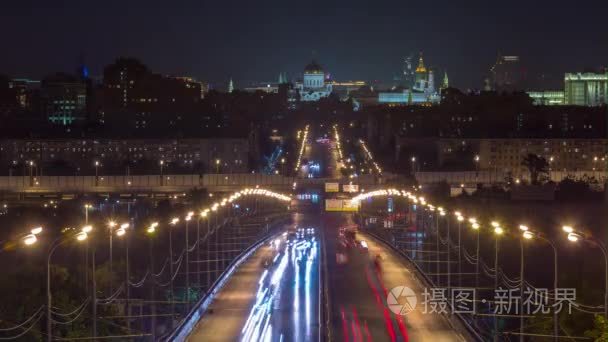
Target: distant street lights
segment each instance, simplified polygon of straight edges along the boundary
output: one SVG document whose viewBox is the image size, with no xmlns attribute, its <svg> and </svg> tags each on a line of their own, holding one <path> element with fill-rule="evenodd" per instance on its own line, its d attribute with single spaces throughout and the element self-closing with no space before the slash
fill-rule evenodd
<svg viewBox="0 0 608 342">
<path fill-rule="evenodd" d="M 86 204 L 84 205 L 85 211 L 85 224 L 88 224 L 88 214 L 89 208 L 90 210 L 93 206 L 90 204 Z"/>
<path fill-rule="evenodd" d="M 159 162 L 160 172 L 160 186 L 163 186 L 164 179 L 163 170 L 164 164 L 164 160 L 160 160 Z"/>
<path fill-rule="evenodd" d="M 411 160 L 411 170 L 412 176 L 415 176 L 416 168 L 416 157 L 414 156 L 412 156 L 410 160 Z"/>
<path fill-rule="evenodd" d="M 34 161 L 30 160 L 28 163 L 29 168 L 30 186 L 33 186 L 34 184 L 34 177 L 33 170 L 35 163 L 34 165 Z"/>
<path fill-rule="evenodd" d="M 100 164 L 99 161 L 95 161 L 94 163 L 95 169 L 95 186 L 97 186 L 99 185 L 98 168 Z"/>
</svg>

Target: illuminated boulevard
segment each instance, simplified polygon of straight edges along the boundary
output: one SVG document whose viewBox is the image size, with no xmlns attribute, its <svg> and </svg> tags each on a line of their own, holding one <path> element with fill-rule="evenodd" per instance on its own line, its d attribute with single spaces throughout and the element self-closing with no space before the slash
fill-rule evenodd
<svg viewBox="0 0 608 342">
<path fill-rule="evenodd" d="M 423 306 L 419 305 L 407 315 L 397 315 L 390 311 L 387 302 L 388 291 L 397 286 L 408 286 L 420 297 L 424 289 L 408 263 L 395 252 L 363 232 L 357 231 L 356 240 L 347 238 L 343 229 L 355 226 L 354 215 L 350 213 L 325 213 L 321 199 L 314 203 L 305 202 L 297 207 L 291 224 L 285 225 L 283 233 L 265 243 L 234 273 L 212 303 L 189 337 L 189 341 L 317 341 L 327 338 L 333 341 L 465 341 L 466 339 L 452 328 L 444 316 L 423 312 Z M 310 172 L 315 177 L 336 176 L 337 148 L 309 141 L 302 155 L 313 165 L 318 162 L 321 168 Z M 320 193 L 319 189 L 299 189 L 300 193 Z M 380 267 L 374 261 L 378 256 L 381 260 Z M 301 177 L 311 177 L 305 170 Z M 326 280 L 319 274 L 327 274 Z"/>
</svg>

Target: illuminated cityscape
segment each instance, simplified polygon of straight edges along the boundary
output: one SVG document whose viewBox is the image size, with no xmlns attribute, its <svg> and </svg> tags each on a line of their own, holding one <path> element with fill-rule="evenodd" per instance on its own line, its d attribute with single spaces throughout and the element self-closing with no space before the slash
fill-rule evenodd
<svg viewBox="0 0 608 342">
<path fill-rule="evenodd" d="M 6 341 L 277 342 L 407 342 L 477 342 L 608 341 L 608 51 L 604 1 L 592 0 L 576 6 L 547 1 L 490 3 L 353 1 L 297 2 L 185 2 L 178 5 L 157 0 L 120 2 L 43 2 L 34 0 L 0 4 L 4 48 L 0 60 L 0 254 L 4 272 L 0 282 L 0 340 Z"/>
</svg>

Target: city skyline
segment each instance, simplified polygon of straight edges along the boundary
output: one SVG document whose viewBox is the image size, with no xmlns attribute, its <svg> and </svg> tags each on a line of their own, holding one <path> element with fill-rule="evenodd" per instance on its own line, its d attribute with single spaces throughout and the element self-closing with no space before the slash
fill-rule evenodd
<svg viewBox="0 0 608 342">
<path fill-rule="evenodd" d="M 602 42 L 601 9 L 605 7 L 599 0 L 585 3 L 585 16 L 572 17 L 567 10 L 546 1 L 530 4 L 519 2 L 489 6 L 457 7 L 451 3 L 417 4 L 403 4 L 387 1 L 372 5 L 357 1 L 346 4 L 297 4 L 288 6 L 270 3 L 263 7 L 191 3 L 176 7 L 164 7 L 156 2 L 107 3 L 91 12 L 87 5 L 65 0 L 61 5 L 28 1 L 4 6 L 1 27 L 7 33 L 6 45 L 13 47 L 0 57 L 0 72 L 15 77 L 41 78 L 55 71 L 73 72 L 83 56 L 93 76 L 101 76 L 103 67 L 119 56 L 138 57 L 153 70 L 165 74 L 194 77 L 220 87 L 232 77 L 238 89 L 240 82 L 276 80 L 280 72 L 287 72 L 290 78 L 298 77 L 303 67 L 314 58 L 336 79 L 389 80 L 401 73 L 403 57 L 424 51 L 425 57 L 431 67 L 448 71 L 452 85 L 464 89 L 482 87 L 484 79 L 499 53 L 519 55 L 531 78 L 545 79 L 544 86 L 549 88 L 561 85 L 564 73 L 607 66 L 608 48 Z"/>
</svg>

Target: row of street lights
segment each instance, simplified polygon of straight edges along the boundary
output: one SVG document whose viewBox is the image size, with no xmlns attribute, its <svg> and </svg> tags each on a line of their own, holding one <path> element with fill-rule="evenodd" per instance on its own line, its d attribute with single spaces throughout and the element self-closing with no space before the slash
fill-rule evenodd
<svg viewBox="0 0 608 342">
<path fill-rule="evenodd" d="M 67 228 L 63 229 L 60 236 L 51 243 L 47 255 L 47 271 L 46 287 L 47 305 L 46 309 L 47 319 L 47 341 L 53 341 L 53 333 L 51 277 L 51 262 L 54 252 L 61 246 L 71 241 L 86 242 L 95 229 L 88 222 L 88 211 L 93 205 L 85 204 L 86 222 L 84 226 L 77 230 L 73 228 Z M 200 219 L 208 219 L 212 212 L 217 212 L 222 208 L 244 196 L 261 196 L 285 202 L 290 202 L 292 197 L 257 187 L 255 188 L 246 188 L 216 202 L 199 212 Z M 110 248 L 109 260 L 110 274 L 113 274 L 113 235 L 122 238 L 126 236 L 131 226 L 129 222 L 119 223 L 109 220 L 108 225 Z M 26 246 L 32 246 L 38 242 L 38 235 L 45 230 L 41 227 L 35 227 L 16 239 Z M 97 337 L 96 320 L 96 312 L 97 308 L 95 274 L 95 252 L 93 249 L 93 265 L 92 288 L 93 298 L 92 302 L 93 318 L 93 337 Z M 169 229 L 169 241 L 171 298 L 172 310 L 174 305 L 173 283 L 174 269 L 173 271 L 172 229 Z M 126 283 L 127 294 L 126 309 L 129 313 L 129 279 L 130 279 L 128 242 L 127 238 L 126 251 Z M 191 210 L 184 218 L 186 224 L 186 252 L 189 249 L 188 223 L 196 214 Z M 146 234 L 153 235 L 159 227 L 159 222 L 153 222 L 145 228 Z M 186 288 L 189 288 L 189 260 L 188 251 L 186 254 Z M 180 221 L 180 217 L 174 217 L 169 222 L 170 227 L 175 227 Z M 197 241 L 200 241 L 200 228 L 197 226 Z M 14 244 L 13 240 L 5 243 L 5 245 Z M 112 293 L 114 284 L 110 284 Z M 200 285 L 200 269 L 198 273 Z M 86 279 L 90 279 L 87 274 Z"/>
<path fill-rule="evenodd" d="M 405 197 L 414 204 L 421 205 L 424 210 L 428 210 L 432 213 L 439 213 L 436 217 L 436 233 L 439 234 L 439 217 L 446 217 L 446 210 L 442 207 L 433 205 L 427 202 L 424 197 L 418 197 L 414 194 L 403 190 L 391 189 L 381 189 L 357 195 L 351 200 L 358 203 L 369 198 L 379 196 L 398 196 Z M 531 229 L 526 225 L 518 225 L 520 241 L 520 286 L 523 294 L 524 274 L 524 242 L 536 239 L 545 242 L 550 245 L 553 251 L 553 285 L 555 290 L 558 285 L 558 262 L 557 249 L 554 242 L 539 232 Z M 603 254 L 605 261 L 605 280 L 604 315 L 608 318 L 608 251 L 602 242 L 592 236 L 576 230 L 570 226 L 563 226 L 562 230 L 567 234 L 568 241 L 575 243 L 579 241 L 584 241 L 599 247 Z M 461 238 L 460 233 L 461 223 L 466 221 L 470 224 L 470 228 L 477 233 L 476 246 L 476 254 L 475 287 L 479 288 L 479 271 L 480 259 L 479 255 L 480 245 L 479 235 L 482 225 L 473 217 L 466 218 L 464 214 L 459 211 L 453 211 L 458 223 L 458 249 L 459 279 L 462 273 L 460 268 L 461 262 Z M 495 288 L 498 288 L 499 240 L 506 232 L 504 227 L 497 221 L 490 222 L 491 231 L 494 235 L 495 245 L 494 269 L 495 275 Z M 553 316 L 554 341 L 558 339 L 559 325 L 557 311 L 554 309 Z M 448 226 L 448 254 L 448 274 L 447 287 L 451 286 L 450 273 L 450 239 Z M 498 340 L 498 323 L 496 315 L 494 321 L 494 340 Z M 523 316 L 520 316 L 520 340 L 523 340 Z"/>
<path fill-rule="evenodd" d="M 375 169 L 378 174 L 380 175 L 382 174 L 382 170 L 379 166 L 374 160 L 373 156 L 371 152 L 368 148 L 364 141 L 361 139 L 359 139 L 359 142 L 363 149 L 366 155 L 367 159 L 371 162 Z"/>
<path fill-rule="evenodd" d="M 302 137 L 301 138 L 301 143 L 298 155 L 296 162 L 296 167 L 295 165 L 294 171 L 298 172 L 299 168 L 300 168 L 303 155 L 303 154 L 305 150 L 305 146 L 308 138 L 309 126 L 310 125 L 306 125 L 302 135 L 301 136 L 299 131 L 298 134 L 298 138 Z"/>
</svg>

